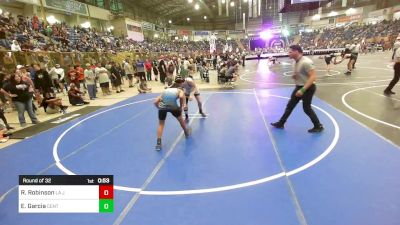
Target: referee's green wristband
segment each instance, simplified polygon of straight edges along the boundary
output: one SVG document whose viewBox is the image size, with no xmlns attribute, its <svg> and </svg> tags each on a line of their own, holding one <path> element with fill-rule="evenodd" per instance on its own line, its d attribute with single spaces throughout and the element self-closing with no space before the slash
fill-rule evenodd
<svg viewBox="0 0 400 225">
<path fill-rule="evenodd" d="M 304 94 L 306 90 L 305 91 L 304 87 L 303 87 L 299 90 Z"/>
</svg>

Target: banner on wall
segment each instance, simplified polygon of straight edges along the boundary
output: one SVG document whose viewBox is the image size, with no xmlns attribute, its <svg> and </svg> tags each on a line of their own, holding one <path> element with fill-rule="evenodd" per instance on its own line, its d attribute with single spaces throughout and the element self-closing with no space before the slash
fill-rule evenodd
<svg viewBox="0 0 400 225">
<path fill-rule="evenodd" d="M 126 26 L 127 32 L 127 39 L 130 39 L 136 41 L 142 41 L 144 40 L 144 36 L 142 30 L 142 23 L 134 21 L 130 19 L 125 19 Z"/>
<path fill-rule="evenodd" d="M 142 29 L 145 30 L 154 30 L 154 27 L 155 25 L 151 23 L 147 22 L 142 22 Z"/>
<path fill-rule="evenodd" d="M 219 35 L 226 35 L 227 33 L 227 31 L 225 30 L 217 30 L 213 32 Z"/>
<path fill-rule="evenodd" d="M 361 14 L 356 14 L 358 15 L 346 16 L 345 16 L 337 18 L 336 22 L 338 23 L 351 22 L 349 21 L 361 20 L 362 16 Z"/>
<path fill-rule="evenodd" d="M 167 33 L 171 35 L 176 35 L 177 34 L 177 30 L 169 29 L 171 28 L 166 28 L 166 33 Z"/>
<path fill-rule="evenodd" d="M 42 0 L 43 5 L 47 8 L 50 8 L 59 10 L 71 13 L 83 15 L 88 16 L 88 12 L 87 5 L 83 3 L 71 0 Z"/>
<path fill-rule="evenodd" d="M 244 30 L 228 30 L 228 34 L 244 34 L 245 33 Z"/>
<path fill-rule="evenodd" d="M 188 36 L 192 35 L 192 31 L 190 30 L 178 30 L 178 35 L 184 36 Z"/>
<path fill-rule="evenodd" d="M 208 31 L 194 31 L 194 35 L 197 36 L 209 36 L 210 34 L 210 32 Z"/>
<path fill-rule="evenodd" d="M 160 26 L 156 25 L 155 26 L 155 31 L 162 32 L 164 32 L 164 28 Z"/>
</svg>

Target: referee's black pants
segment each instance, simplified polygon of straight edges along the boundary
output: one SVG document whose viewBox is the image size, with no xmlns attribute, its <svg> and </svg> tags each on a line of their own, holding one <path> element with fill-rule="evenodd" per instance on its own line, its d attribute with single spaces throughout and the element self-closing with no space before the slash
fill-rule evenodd
<svg viewBox="0 0 400 225">
<path fill-rule="evenodd" d="M 400 62 L 396 62 L 398 63 L 395 63 L 394 68 L 394 76 L 392 80 L 389 84 L 389 85 L 385 90 L 385 92 L 389 92 L 392 91 L 393 87 L 396 85 L 400 78 Z"/>
<path fill-rule="evenodd" d="M 313 96 L 316 90 L 316 86 L 317 85 L 313 84 L 306 90 L 302 97 L 296 97 L 295 93 L 303 87 L 304 86 L 296 86 L 291 95 L 291 97 L 287 105 L 284 113 L 279 121 L 283 124 L 286 122 L 293 110 L 301 99 L 303 102 L 303 109 L 304 111 L 310 118 L 315 127 L 317 127 L 321 126 L 321 124 L 316 114 L 312 108 L 311 105 Z"/>
</svg>

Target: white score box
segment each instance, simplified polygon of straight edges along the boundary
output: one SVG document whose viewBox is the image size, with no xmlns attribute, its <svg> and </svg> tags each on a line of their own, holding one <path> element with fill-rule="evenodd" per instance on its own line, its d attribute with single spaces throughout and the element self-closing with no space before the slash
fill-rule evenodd
<svg viewBox="0 0 400 225">
<path fill-rule="evenodd" d="M 19 199 L 19 213 L 99 213 L 99 200 L 23 200 Z"/>
<path fill-rule="evenodd" d="M 19 200 L 61 200 L 63 199 L 68 200 L 72 200 L 74 199 L 79 200 L 99 200 L 99 186 L 95 185 L 19 185 Z"/>
</svg>

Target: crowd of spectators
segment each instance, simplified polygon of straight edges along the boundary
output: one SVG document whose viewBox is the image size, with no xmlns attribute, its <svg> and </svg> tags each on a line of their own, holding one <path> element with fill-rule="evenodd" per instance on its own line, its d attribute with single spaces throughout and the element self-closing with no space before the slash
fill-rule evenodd
<svg viewBox="0 0 400 225">
<path fill-rule="evenodd" d="M 10 12 L 5 12 L 0 15 L 0 46 L 6 50 L 19 51 L 43 51 L 66 52 L 108 52 L 129 51 L 152 52 L 204 52 L 209 51 L 209 41 L 188 41 L 174 40 L 170 41 L 158 39 L 140 42 L 122 38 L 115 37 L 111 32 L 101 32 L 93 28 L 85 28 L 78 26 L 68 26 L 65 22 L 57 23 L 51 25 L 43 23 L 35 14 L 32 18 L 20 16 L 14 17 Z M 224 40 L 218 39 L 216 42 L 217 52 L 222 52 L 226 45 L 231 46 L 235 51 L 238 46 L 235 40 Z M 243 46 L 247 46 L 246 42 L 242 42 Z"/>
<path fill-rule="evenodd" d="M 98 31 L 94 28 L 85 28 L 78 26 L 68 26 L 65 22 L 57 23 L 51 25 L 43 23 L 35 14 L 32 18 L 20 16 L 14 17 L 10 12 L 5 12 L 0 15 L 0 47 L 6 50 L 19 51 L 43 51 L 66 52 L 108 52 L 129 51 L 152 52 L 208 52 L 210 47 L 208 40 L 197 41 L 167 40 L 158 39 L 152 40 L 147 40 L 140 42 L 116 37 L 109 32 L 102 32 Z M 223 52 L 227 45 L 235 51 L 239 46 L 235 40 L 225 40 L 217 39 L 216 44 L 217 52 Z M 240 47 L 248 48 L 248 42 L 242 39 Z"/>
<path fill-rule="evenodd" d="M 93 28 L 85 28 L 78 26 L 70 26 L 63 22 L 50 25 L 44 22 L 35 15 L 31 18 L 19 15 L 15 17 L 10 12 L 5 12 L 0 15 L 0 48 L 13 51 L 41 51 L 64 52 L 110 52 L 127 51 L 150 52 L 177 52 L 181 53 L 208 52 L 210 46 L 208 40 L 194 41 L 168 40 L 156 39 L 139 42 L 114 36 L 111 32 L 101 32 Z M 379 23 L 359 25 L 355 23 L 344 26 L 331 29 L 327 28 L 310 32 L 302 32 L 299 43 L 304 49 L 310 49 L 337 48 L 354 41 L 378 44 L 385 46 L 385 42 L 391 42 L 390 37 L 396 36 L 400 31 L 400 20 L 393 21 L 383 21 Z M 228 40 L 216 39 L 216 48 L 218 53 L 227 51 L 232 52 L 236 52 L 241 49 L 249 50 L 249 43 L 247 39 L 235 40 Z M 288 37 L 291 42 L 294 41 L 294 35 Z"/>
<path fill-rule="evenodd" d="M 346 26 L 334 28 L 333 29 L 329 28 L 314 31 L 310 32 L 303 32 L 301 35 L 301 39 L 299 43 L 302 47 L 307 49 L 312 48 L 326 49 L 327 48 L 339 48 L 343 47 L 347 44 L 355 42 L 364 43 L 367 45 L 373 45 L 378 44 L 386 49 L 391 47 L 393 43 L 394 38 L 400 33 L 400 20 L 387 21 L 385 20 L 379 23 L 359 25 L 355 23 Z"/>
</svg>

